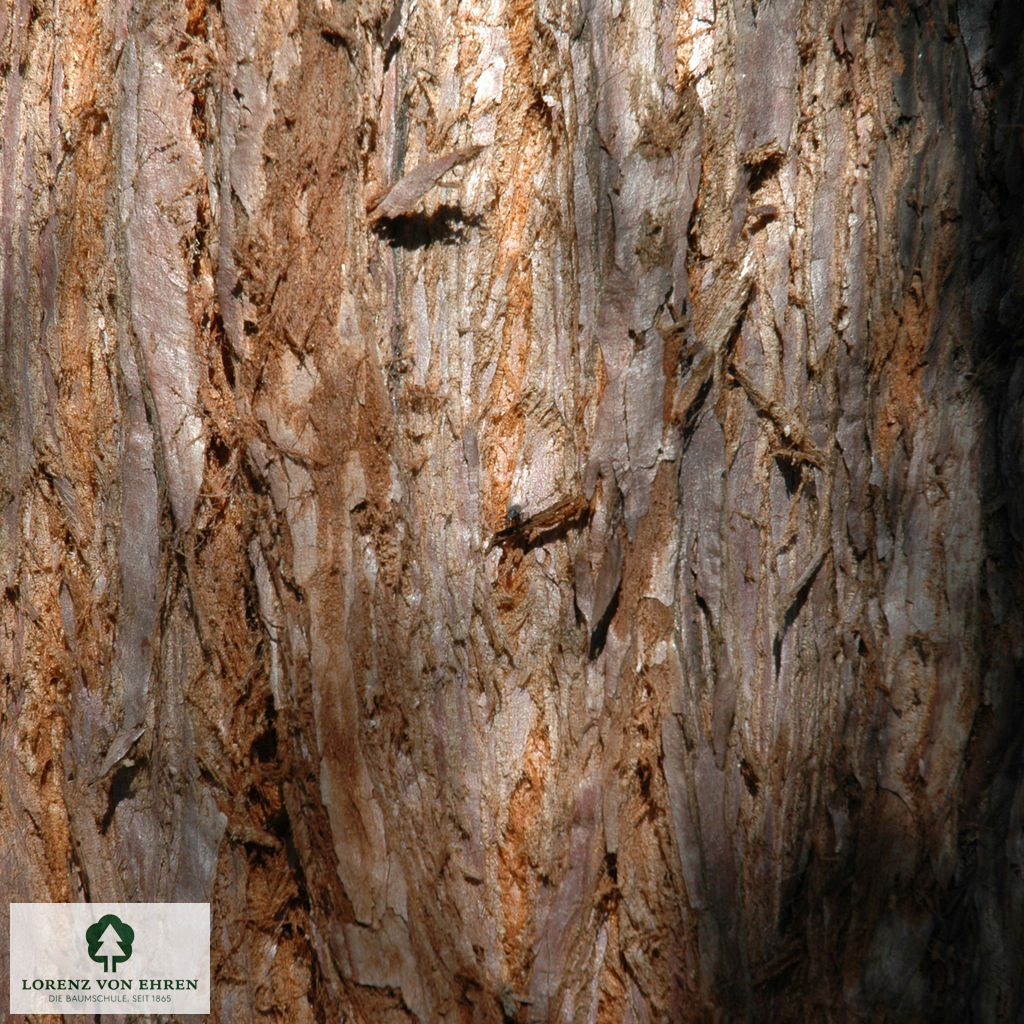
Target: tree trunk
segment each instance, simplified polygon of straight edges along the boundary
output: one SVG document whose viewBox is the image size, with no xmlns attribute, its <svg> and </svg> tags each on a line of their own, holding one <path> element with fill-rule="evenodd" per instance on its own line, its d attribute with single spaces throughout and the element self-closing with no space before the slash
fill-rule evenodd
<svg viewBox="0 0 1024 1024">
<path fill-rule="evenodd" d="M 0 666 L 0 882 L 10 901 L 192 900 L 212 902 L 213 1020 L 305 1022 L 1005 1021 L 1024 1013 L 1024 786 L 1021 779 L 1024 495 L 1023 13 L 1011 0 L 905 6 L 830 0 L 454 4 L 403 0 L 394 9 L 334 0 L 205 4 L 9 0 L 0 12 L 2 48 L 0 455 Z"/>
</svg>

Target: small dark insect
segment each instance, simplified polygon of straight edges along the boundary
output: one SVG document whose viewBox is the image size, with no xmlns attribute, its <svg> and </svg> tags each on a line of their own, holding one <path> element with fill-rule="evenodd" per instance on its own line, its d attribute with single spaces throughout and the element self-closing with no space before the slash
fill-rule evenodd
<svg viewBox="0 0 1024 1024">
<path fill-rule="evenodd" d="M 505 518 L 505 527 L 514 527 L 520 525 L 523 519 L 523 510 L 519 505 L 513 504 L 508 507 Z"/>
</svg>

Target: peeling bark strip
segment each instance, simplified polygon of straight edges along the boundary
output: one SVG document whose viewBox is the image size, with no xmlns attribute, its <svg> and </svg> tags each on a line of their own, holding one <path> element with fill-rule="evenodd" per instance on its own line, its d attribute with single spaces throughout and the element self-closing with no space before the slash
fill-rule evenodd
<svg viewBox="0 0 1024 1024">
<path fill-rule="evenodd" d="M 539 512 L 524 519 L 517 515 L 510 525 L 496 532 L 493 536 L 488 550 L 496 545 L 504 545 L 514 543 L 528 547 L 562 535 L 571 528 L 583 525 L 590 514 L 590 504 L 582 495 L 561 500 Z"/>
<path fill-rule="evenodd" d="M 367 211 L 371 224 L 411 213 L 417 203 L 444 173 L 472 159 L 480 153 L 484 147 L 480 145 L 471 145 L 418 165 L 393 185 L 379 198 L 368 204 Z"/>
<path fill-rule="evenodd" d="M 798 412 L 778 402 L 770 400 L 753 382 L 748 374 L 735 365 L 730 365 L 729 370 L 742 387 L 756 409 L 771 421 L 776 431 L 778 443 L 775 453 L 796 460 L 806 461 L 821 469 L 825 469 L 825 456 L 812 441 L 809 431 Z"/>
<path fill-rule="evenodd" d="M 694 297 L 695 317 L 695 327 L 699 338 L 714 354 L 720 352 L 732 336 L 748 301 L 753 283 L 755 262 L 753 251 L 747 250 L 740 255 L 735 254 L 723 261 L 719 277 L 708 292 Z"/>
<path fill-rule="evenodd" d="M 726 261 L 720 277 L 708 294 L 695 300 L 694 330 L 701 348 L 699 356 L 683 383 L 682 378 L 672 402 L 669 417 L 671 422 L 684 424 L 694 416 L 694 405 L 711 376 L 722 361 L 722 353 L 734 334 L 749 300 L 753 283 L 753 254 L 747 251 L 740 260 L 735 258 Z M 678 326 L 685 330 L 687 321 Z"/>
<path fill-rule="evenodd" d="M 1024 313 L 1024 182 L 1024 5 L 1006 0 L 964 3 L 467 0 L 266 0 L 160 3 L 7 0 L 0 22 L 0 888 L 10 900 L 211 900 L 215 1024 L 691 1024 L 800 1021 L 1024 1021 L 1023 779 Z M 431 187 L 486 148 L 455 205 L 417 212 Z M 412 168 L 367 208 L 365 187 Z M 535 512 L 494 527 L 513 498 Z"/>
</svg>

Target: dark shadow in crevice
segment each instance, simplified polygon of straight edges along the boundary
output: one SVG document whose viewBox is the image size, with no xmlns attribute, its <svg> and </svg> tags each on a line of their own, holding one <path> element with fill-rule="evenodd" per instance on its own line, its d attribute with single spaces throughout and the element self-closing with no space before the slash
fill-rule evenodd
<svg viewBox="0 0 1024 1024">
<path fill-rule="evenodd" d="M 108 792 L 108 804 L 100 825 L 100 833 L 104 835 L 107 833 L 115 812 L 120 802 L 131 797 L 133 782 L 140 769 L 140 763 L 125 763 L 117 768 L 113 775 Z"/>
<path fill-rule="evenodd" d="M 603 650 L 606 642 L 608 630 L 618 608 L 621 589 L 621 580 L 603 613 L 591 632 L 589 644 L 588 657 L 591 661 L 599 657 Z"/>
<path fill-rule="evenodd" d="M 438 207 L 430 213 L 419 212 L 392 218 L 380 218 L 373 226 L 374 233 L 394 247 L 410 250 L 422 248 L 433 243 L 456 244 L 464 239 L 467 228 L 476 228 L 482 224 L 482 218 L 478 215 L 467 216 L 458 204 L 446 204 Z"/>
</svg>

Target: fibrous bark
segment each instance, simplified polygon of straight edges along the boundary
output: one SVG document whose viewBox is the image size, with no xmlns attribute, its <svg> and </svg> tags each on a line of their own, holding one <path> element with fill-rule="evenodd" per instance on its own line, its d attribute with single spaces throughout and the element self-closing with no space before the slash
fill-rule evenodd
<svg viewBox="0 0 1024 1024">
<path fill-rule="evenodd" d="M 0 661 L 8 681 L 0 716 L 0 879 L 11 900 L 210 900 L 213 904 L 214 1020 L 405 1021 L 1001 1020 L 1023 1011 L 1020 734 L 1022 465 L 1022 16 L 1011 3 L 889 5 L 822 0 L 566 3 L 316 2 L 56 5 L 10 0 L 0 14 L 2 49 L 0 452 Z"/>
</svg>

